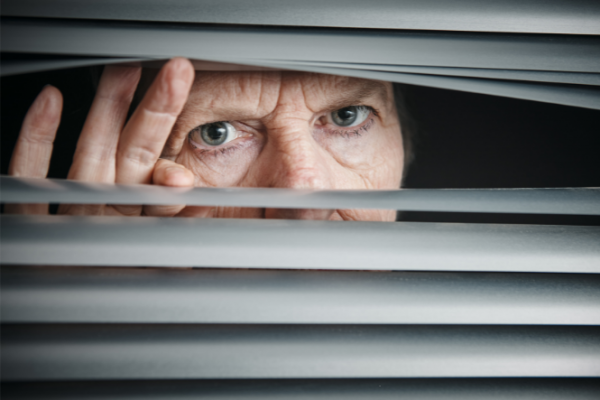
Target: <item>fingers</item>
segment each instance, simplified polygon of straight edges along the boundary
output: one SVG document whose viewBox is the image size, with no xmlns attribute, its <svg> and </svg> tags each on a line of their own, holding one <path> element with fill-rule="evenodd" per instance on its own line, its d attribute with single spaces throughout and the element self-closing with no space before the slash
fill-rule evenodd
<svg viewBox="0 0 600 400">
<path fill-rule="evenodd" d="M 194 78 L 194 70 L 192 65 L 188 60 L 181 58 L 175 58 L 168 62 L 158 75 L 123 131 L 118 146 L 116 160 L 116 183 L 151 183 L 154 167 L 160 155 L 173 126 L 185 103 Z"/>
<path fill-rule="evenodd" d="M 52 86 L 46 86 L 38 96 L 26 114 L 9 166 L 9 175 L 20 177 L 27 177 L 46 178 L 52 154 L 53 144 L 60 121 L 63 101 L 60 91 Z M 4 211 L 8 213 L 31 214 L 48 214 L 48 204 L 7 204 Z"/>
<path fill-rule="evenodd" d="M 116 154 L 118 142 L 141 74 L 141 68 L 121 66 L 106 66 L 103 72 L 96 95 L 80 136 L 68 178 L 78 180 L 115 183 Z"/>
<path fill-rule="evenodd" d="M 163 159 L 159 159 L 154 170 L 152 179 L 154 184 L 158 185 L 176 187 L 193 187 L 195 178 L 192 172 L 183 166 L 172 161 Z M 173 216 L 179 213 L 186 205 L 169 205 L 167 206 L 145 206 L 143 213 L 149 216 L 157 216 L 162 217 Z"/>
</svg>

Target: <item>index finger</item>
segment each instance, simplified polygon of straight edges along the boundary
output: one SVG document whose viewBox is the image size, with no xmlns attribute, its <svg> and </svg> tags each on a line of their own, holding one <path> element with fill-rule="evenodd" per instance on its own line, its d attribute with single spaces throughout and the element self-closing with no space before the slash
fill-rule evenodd
<svg viewBox="0 0 600 400">
<path fill-rule="evenodd" d="M 159 157 L 176 120 L 187 100 L 188 94 L 194 79 L 194 70 L 190 61 L 183 58 L 174 58 L 163 67 L 124 129 L 118 144 L 116 163 L 116 183 L 151 183 L 153 169 Z"/>
</svg>

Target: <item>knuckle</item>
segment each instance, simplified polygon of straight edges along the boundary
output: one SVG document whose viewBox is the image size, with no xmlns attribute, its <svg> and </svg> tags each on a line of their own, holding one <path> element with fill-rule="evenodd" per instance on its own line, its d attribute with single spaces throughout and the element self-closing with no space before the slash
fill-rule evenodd
<svg viewBox="0 0 600 400">
<path fill-rule="evenodd" d="M 146 166 L 155 164 L 158 156 L 153 149 L 145 146 L 141 146 L 134 148 L 130 148 L 123 150 L 118 150 L 118 159 L 123 162 L 130 163 L 142 166 Z"/>
<path fill-rule="evenodd" d="M 17 140 L 25 144 L 32 145 L 40 145 L 38 144 L 47 145 L 53 145 L 54 137 L 49 135 L 44 131 L 40 129 L 34 129 L 36 128 L 28 130 L 27 134 L 22 135 L 21 134 Z"/>
<path fill-rule="evenodd" d="M 174 123 L 177 118 L 179 114 L 179 110 L 164 110 L 148 108 L 144 108 L 143 110 L 147 117 L 154 119 L 158 121 L 162 121 L 164 123 L 174 124 Z"/>
<path fill-rule="evenodd" d="M 112 208 L 118 213 L 124 216 L 137 216 L 141 215 L 142 210 L 142 206 L 132 205 L 111 205 Z"/>
</svg>

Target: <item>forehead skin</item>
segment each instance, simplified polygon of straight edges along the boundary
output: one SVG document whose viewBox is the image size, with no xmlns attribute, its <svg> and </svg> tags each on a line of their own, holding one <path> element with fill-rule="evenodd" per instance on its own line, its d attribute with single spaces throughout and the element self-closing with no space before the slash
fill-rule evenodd
<svg viewBox="0 0 600 400">
<path fill-rule="evenodd" d="M 336 189 L 398 189 L 402 175 L 403 157 L 402 140 L 390 83 L 330 75 L 293 72 L 199 72 L 196 77 L 187 103 L 177 122 L 163 154 L 190 169 L 196 177 L 196 186 L 228 186 Z M 243 148 L 220 155 L 199 155 L 187 139 L 190 131 L 197 126 L 217 121 L 229 121 L 252 133 L 239 141 L 244 143 Z M 331 112 L 347 106 L 371 106 L 376 112 L 365 121 L 366 128 L 355 135 L 324 121 Z M 331 219 L 376 220 L 392 220 L 395 212 L 375 210 L 332 210 L 327 217 Z M 267 216 L 274 214 L 268 210 L 217 208 L 210 211 L 209 216 L 246 217 Z M 314 218 L 318 211 L 296 210 L 287 215 L 293 218 Z M 191 208 L 186 215 L 202 212 Z"/>
</svg>

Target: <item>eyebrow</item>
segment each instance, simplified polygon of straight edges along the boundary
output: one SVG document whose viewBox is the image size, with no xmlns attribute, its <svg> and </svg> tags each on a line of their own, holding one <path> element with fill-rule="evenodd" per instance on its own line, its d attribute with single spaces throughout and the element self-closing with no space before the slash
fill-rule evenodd
<svg viewBox="0 0 600 400">
<path fill-rule="evenodd" d="M 386 85 L 382 82 L 365 80 L 360 86 L 349 89 L 334 99 L 330 102 L 326 103 L 325 109 L 333 110 L 353 105 L 358 105 L 370 97 L 379 97 L 383 104 L 387 101 L 388 93 Z"/>
</svg>

